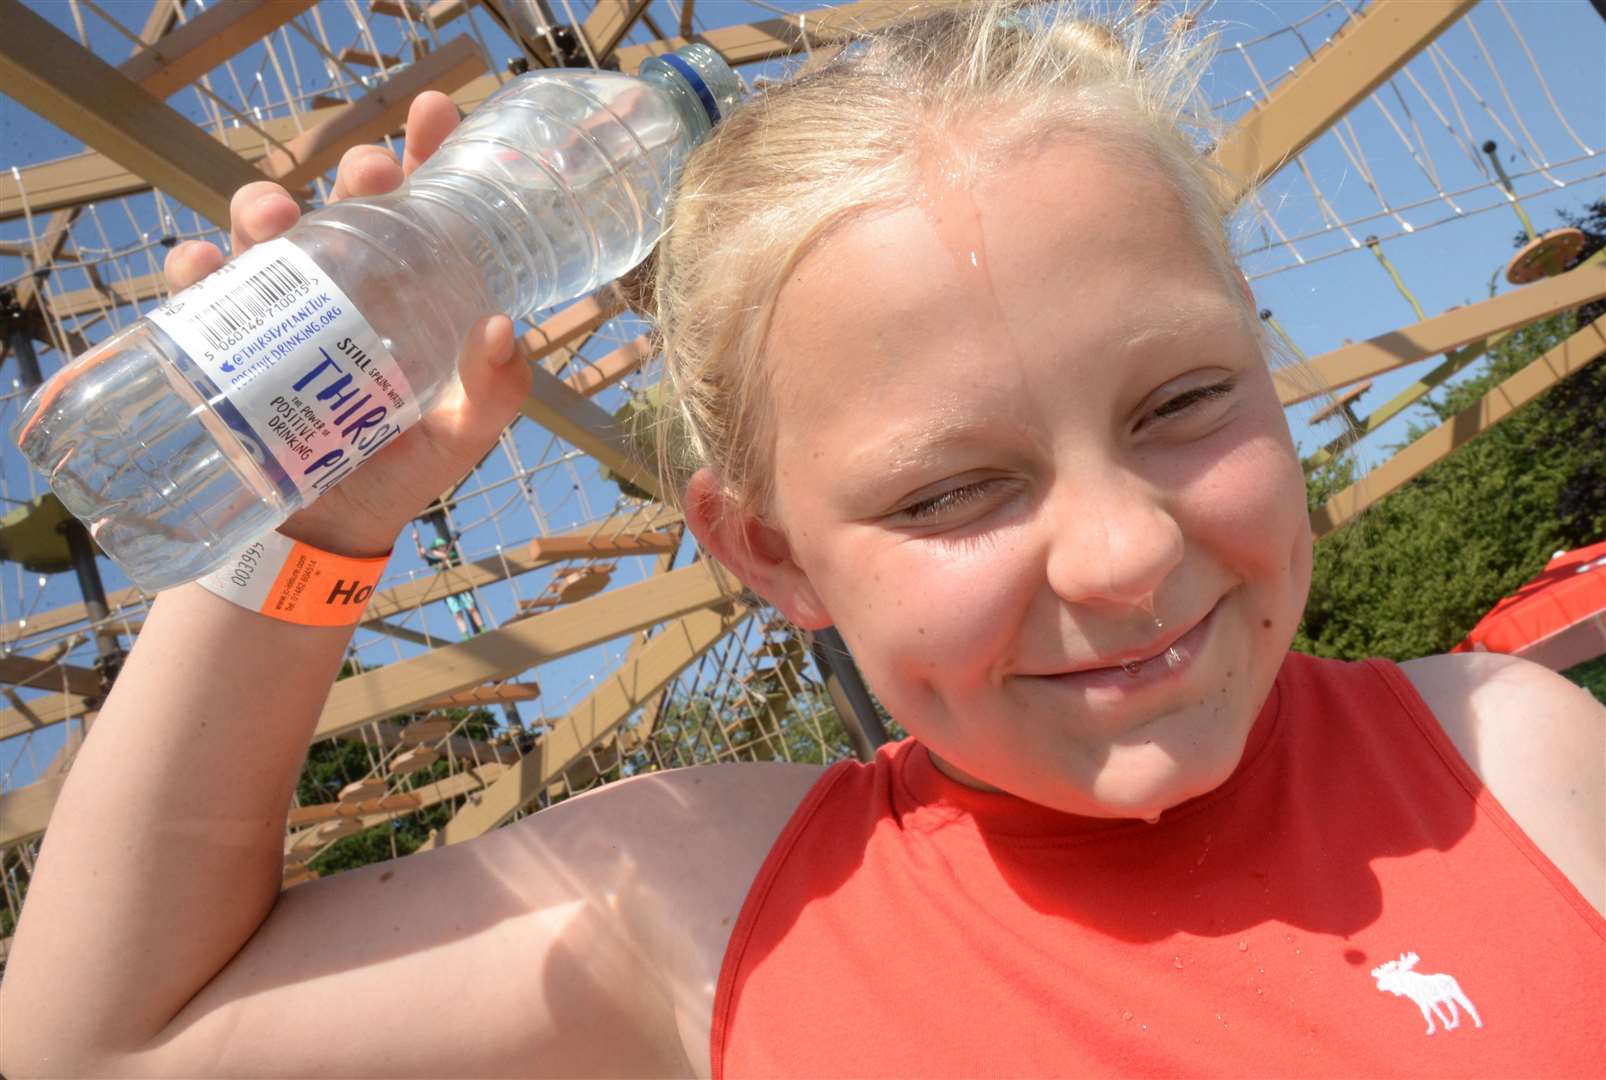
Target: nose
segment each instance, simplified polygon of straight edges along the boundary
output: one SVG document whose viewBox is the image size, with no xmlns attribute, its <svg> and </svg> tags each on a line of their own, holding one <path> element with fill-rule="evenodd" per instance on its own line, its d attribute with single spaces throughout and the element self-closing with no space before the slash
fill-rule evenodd
<svg viewBox="0 0 1606 1080">
<path fill-rule="evenodd" d="M 1073 604 L 1102 603 L 1135 606 L 1148 605 L 1169 573 L 1181 563 L 1184 552 L 1183 534 L 1179 524 L 1154 490 L 1142 479 L 1122 470 L 1109 470 L 1098 476 L 1061 480 L 1045 505 L 1044 526 L 1048 532 L 1047 573 L 1051 589 L 1062 601 Z"/>
</svg>

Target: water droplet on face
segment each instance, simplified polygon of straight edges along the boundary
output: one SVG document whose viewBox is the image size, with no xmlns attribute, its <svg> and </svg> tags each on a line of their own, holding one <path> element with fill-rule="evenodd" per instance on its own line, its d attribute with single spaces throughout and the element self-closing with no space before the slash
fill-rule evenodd
<svg viewBox="0 0 1606 1080">
<path fill-rule="evenodd" d="M 1141 673 L 1142 669 L 1142 661 L 1138 660 L 1123 660 L 1120 665 L 1124 671 L 1129 677 L 1134 678 L 1138 677 Z"/>
<path fill-rule="evenodd" d="M 1149 824 L 1154 825 L 1159 823 L 1161 815 L 1155 814 L 1156 815 L 1144 817 L 1144 821 Z"/>
<path fill-rule="evenodd" d="M 1148 1026 L 1146 1024 L 1142 1024 L 1144 1025 L 1141 1025 L 1141 1030 L 1146 1032 L 1148 1030 Z"/>
<path fill-rule="evenodd" d="M 1173 966 L 1177 969 L 1182 969 L 1184 965 L 1179 955 L 1173 958 Z"/>
<path fill-rule="evenodd" d="M 1166 650 L 1165 657 L 1166 663 L 1169 669 L 1174 671 L 1185 663 L 1188 657 L 1186 650 L 1176 645 L 1172 645 Z"/>
<path fill-rule="evenodd" d="M 1295 947 L 1294 951 L 1294 955 L 1301 955 L 1301 949 Z"/>
<path fill-rule="evenodd" d="M 1256 996 L 1263 996 L 1264 992 L 1263 988 L 1256 987 Z"/>
<path fill-rule="evenodd" d="M 1237 943 L 1237 947 L 1240 952 L 1247 951 L 1248 947 L 1247 941 L 1241 940 Z"/>
<path fill-rule="evenodd" d="M 976 251 L 972 250 L 969 254 L 970 262 L 973 268 L 978 267 L 978 257 Z"/>
<path fill-rule="evenodd" d="M 1130 1021 L 1134 1015 L 1130 1010 L 1123 1011 L 1122 1016 L 1123 1021 Z"/>
</svg>

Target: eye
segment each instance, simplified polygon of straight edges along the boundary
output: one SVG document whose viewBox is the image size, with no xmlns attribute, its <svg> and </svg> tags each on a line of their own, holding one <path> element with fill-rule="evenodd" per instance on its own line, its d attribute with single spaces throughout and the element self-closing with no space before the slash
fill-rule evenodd
<svg viewBox="0 0 1606 1080">
<path fill-rule="evenodd" d="M 1152 411 L 1138 426 L 1144 426 L 1153 420 L 1166 420 L 1184 414 L 1208 401 L 1229 396 L 1235 388 L 1236 380 L 1227 380 L 1219 383 L 1190 389 L 1170 399 Z"/>
<path fill-rule="evenodd" d="M 985 497 L 997 482 L 989 480 L 969 484 L 946 491 L 906 506 L 895 512 L 898 517 L 913 521 L 918 521 L 934 517 Z"/>
</svg>

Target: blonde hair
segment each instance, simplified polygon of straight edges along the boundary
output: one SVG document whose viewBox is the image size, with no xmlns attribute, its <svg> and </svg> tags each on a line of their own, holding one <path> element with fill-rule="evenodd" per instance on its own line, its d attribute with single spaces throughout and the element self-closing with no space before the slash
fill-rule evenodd
<svg viewBox="0 0 1606 1080">
<path fill-rule="evenodd" d="M 665 363 L 667 414 L 660 420 L 658 442 L 665 492 L 681 493 L 692 471 L 706 464 L 719 480 L 727 505 L 764 513 L 770 506 L 775 409 L 763 350 L 776 300 L 793 266 L 825 235 L 866 212 L 909 204 L 917 187 L 921 147 L 968 124 L 962 162 L 973 173 L 1035 143 L 1085 136 L 1168 176 L 1218 270 L 1237 278 L 1225 222 L 1231 211 L 1229 188 L 1199 143 L 1213 134 L 1208 109 L 1197 103 L 1197 81 L 1211 50 L 1186 29 L 1160 27 L 1150 4 L 1137 4 L 1123 20 L 1096 20 L 1078 14 L 1067 4 L 993 3 L 931 4 L 877 31 L 853 39 L 830 61 L 792 80 L 768 87 L 738 108 L 688 160 L 655 257 L 650 295 Z"/>
</svg>

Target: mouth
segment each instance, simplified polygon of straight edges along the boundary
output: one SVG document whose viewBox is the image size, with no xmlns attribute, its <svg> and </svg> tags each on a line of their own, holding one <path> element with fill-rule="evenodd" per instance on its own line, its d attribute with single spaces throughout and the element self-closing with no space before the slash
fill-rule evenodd
<svg viewBox="0 0 1606 1080">
<path fill-rule="evenodd" d="M 1136 649 L 1090 661 L 1086 664 L 1058 672 L 1036 676 L 1055 683 L 1082 688 L 1108 687 L 1134 690 L 1180 678 L 1193 666 L 1193 661 L 1207 642 L 1220 601 L 1193 624 L 1170 632 Z"/>
</svg>

